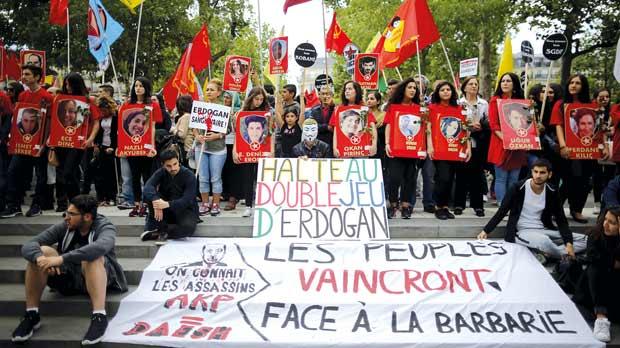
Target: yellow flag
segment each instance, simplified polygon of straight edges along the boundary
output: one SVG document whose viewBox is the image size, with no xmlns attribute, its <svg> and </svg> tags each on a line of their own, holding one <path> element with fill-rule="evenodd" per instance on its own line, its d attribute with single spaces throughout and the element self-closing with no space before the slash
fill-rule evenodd
<svg viewBox="0 0 620 348">
<path fill-rule="evenodd" d="M 132 14 L 136 14 L 135 9 L 137 7 L 145 0 L 119 0 L 126 6 L 127 6 Z"/>
<path fill-rule="evenodd" d="M 497 84 L 499 85 L 500 81 L 500 77 L 505 73 L 509 72 L 513 72 L 513 57 L 511 39 L 507 34 L 504 43 L 504 47 L 499 66 L 497 76 Z"/>
<path fill-rule="evenodd" d="M 382 33 L 378 32 L 377 33 L 372 39 L 368 45 L 366 49 L 365 53 L 372 53 L 378 42 L 381 38 L 381 34 Z"/>
</svg>

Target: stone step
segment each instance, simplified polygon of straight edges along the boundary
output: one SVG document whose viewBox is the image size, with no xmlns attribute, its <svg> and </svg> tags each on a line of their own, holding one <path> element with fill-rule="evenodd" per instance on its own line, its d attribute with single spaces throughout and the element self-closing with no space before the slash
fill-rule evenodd
<svg viewBox="0 0 620 348">
<path fill-rule="evenodd" d="M 25 277 L 26 261 L 21 257 L 2 257 L 0 260 L 0 284 L 23 284 Z M 129 285 L 137 285 L 139 282 L 143 271 L 151 261 L 151 258 L 119 258 L 118 261 L 122 266 Z"/>
</svg>

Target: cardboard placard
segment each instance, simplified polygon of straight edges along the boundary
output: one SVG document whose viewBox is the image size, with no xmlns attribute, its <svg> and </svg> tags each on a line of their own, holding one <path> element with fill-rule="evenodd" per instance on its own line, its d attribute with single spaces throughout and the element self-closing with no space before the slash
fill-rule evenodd
<svg viewBox="0 0 620 348">
<path fill-rule="evenodd" d="M 294 58 L 297 64 L 302 67 L 307 68 L 313 66 L 316 61 L 317 56 L 317 52 L 315 47 L 311 44 L 306 42 L 301 44 L 297 46 L 294 52 Z"/>
<path fill-rule="evenodd" d="M 81 149 L 85 148 L 89 129 L 89 123 L 91 119 L 91 115 L 90 100 L 85 97 L 68 95 L 58 95 L 54 100 L 50 122 L 51 122 L 49 146 L 53 147 L 74 148 Z"/>
<path fill-rule="evenodd" d="M 223 89 L 227 91 L 242 92 L 246 91 L 248 84 L 251 66 L 251 58 L 240 56 L 228 56 L 226 60 L 224 71 Z"/>
<path fill-rule="evenodd" d="M 602 127 L 603 128 L 604 119 L 598 115 L 598 106 L 594 104 L 569 103 L 564 105 L 564 126 L 566 145 L 570 151 L 569 159 L 600 159 L 602 150 L 604 148 Z"/>
<path fill-rule="evenodd" d="M 337 135 L 337 148 L 341 158 L 364 157 L 369 156 L 372 141 L 372 137 L 368 120 L 369 107 L 356 105 L 350 106 L 339 106 L 335 111 L 333 117 L 337 117 L 335 131 Z"/>
<path fill-rule="evenodd" d="M 390 118 L 390 148 L 392 157 L 411 158 L 425 158 L 427 154 L 426 151 L 426 122 L 424 121 L 418 105 L 390 105 L 388 113 L 391 113 Z"/>
<path fill-rule="evenodd" d="M 363 89 L 371 89 L 373 90 L 378 88 L 379 75 L 378 66 L 379 53 L 369 53 L 367 54 L 358 54 L 355 59 L 354 80 L 360 84 Z"/>
<path fill-rule="evenodd" d="M 537 126 L 534 111 L 531 107 L 531 100 L 523 99 L 498 99 L 498 107 L 500 126 L 503 136 L 503 148 L 509 150 L 541 150 L 541 145 L 540 139 L 537 133 Z"/>
<path fill-rule="evenodd" d="M 468 59 L 460 61 L 459 70 L 459 78 L 463 78 L 471 76 L 475 76 L 477 75 L 478 65 L 478 58 L 470 58 L 472 59 Z"/>
<path fill-rule="evenodd" d="M 269 48 L 269 70 L 271 75 L 280 74 L 284 74 L 288 72 L 288 37 L 284 36 L 282 37 L 278 37 L 270 39 Z"/>
<path fill-rule="evenodd" d="M 151 152 L 155 150 L 155 120 L 153 114 L 153 108 L 151 105 L 139 104 L 124 104 L 118 112 L 118 147 L 116 153 L 117 157 L 127 157 L 146 156 Z"/>
<path fill-rule="evenodd" d="M 462 108 L 458 107 L 451 107 L 447 108 L 443 108 L 446 112 L 431 113 L 433 147 L 434 153 L 433 160 L 458 161 L 464 161 L 466 157 L 467 144 L 463 141 L 466 136 L 465 119 Z"/>
<path fill-rule="evenodd" d="M 269 129 L 270 121 L 269 123 L 270 113 L 263 111 L 241 111 L 237 114 L 236 123 L 236 133 L 235 138 L 236 150 L 239 156 L 240 163 L 256 163 L 259 159 L 271 156 L 271 135 Z"/>
<path fill-rule="evenodd" d="M 41 68 L 42 72 L 41 78 L 39 82 L 42 84 L 44 83 L 46 74 L 46 52 L 38 50 L 21 50 L 20 53 L 20 65 L 33 65 Z"/>
<path fill-rule="evenodd" d="M 213 132 L 224 133 L 228 133 L 228 124 L 230 116 L 231 108 L 223 105 L 210 103 L 199 101 L 193 101 L 190 119 L 189 128 L 199 129 Z"/>
<path fill-rule="evenodd" d="M 46 121 L 46 109 L 42 108 L 39 104 L 27 103 L 17 103 L 14 109 L 14 114 L 12 120 L 8 153 L 12 155 L 39 156 L 42 145 L 45 139 L 43 139 Z"/>
</svg>

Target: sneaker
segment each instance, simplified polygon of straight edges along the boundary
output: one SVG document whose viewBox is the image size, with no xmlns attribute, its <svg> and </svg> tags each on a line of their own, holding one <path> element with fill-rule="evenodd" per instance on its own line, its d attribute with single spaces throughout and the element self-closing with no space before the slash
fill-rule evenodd
<svg viewBox="0 0 620 348">
<path fill-rule="evenodd" d="M 220 209 L 219 205 L 214 203 L 211 208 L 210 212 L 211 216 L 216 216 L 220 214 Z"/>
<path fill-rule="evenodd" d="M 448 216 L 446 214 L 446 210 L 442 209 L 436 209 L 435 213 L 434 213 L 436 218 L 440 220 L 447 220 L 448 218 Z"/>
<path fill-rule="evenodd" d="M 117 205 L 117 208 L 120 210 L 124 210 L 133 209 L 135 205 L 129 202 L 125 201 L 123 201 Z"/>
<path fill-rule="evenodd" d="M 148 214 L 147 207 L 146 205 L 142 205 L 139 210 L 138 215 L 140 217 L 146 217 Z"/>
<path fill-rule="evenodd" d="M 388 219 L 392 219 L 396 216 L 397 206 L 395 205 L 389 205 L 387 209 L 387 215 Z"/>
<path fill-rule="evenodd" d="M 12 342 L 24 342 L 28 340 L 33 334 L 35 330 L 39 329 L 41 325 L 40 320 L 40 314 L 36 311 L 27 311 L 21 321 L 17 328 L 13 331 L 12 338 Z"/>
<path fill-rule="evenodd" d="M 132 210 L 129 212 L 128 216 L 131 217 L 138 217 L 140 212 L 140 208 L 136 206 L 134 206 Z"/>
<path fill-rule="evenodd" d="M 610 321 L 606 318 L 600 318 L 596 319 L 594 324 L 593 333 L 594 337 L 600 341 L 605 342 L 610 342 L 611 339 L 610 334 Z"/>
<path fill-rule="evenodd" d="M 17 207 L 9 207 L 0 213 L 0 217 L 3 218 L 9 218 L 23 215 L 21 208 Z"/>
<path fill-rule="evenodd" d="M 199 209 L 199 215 L 202 216 L 208 215 L 210 211 L 210 207 L 208 203 L 203 202 L 203 203 L 200 204 Z"/>
<path fill-rule="evenodd" d="M 444 213 L 448 219 L 455 219 L 455 215 L 451 213 L 448 209 L 449 208 L 444 208 Z"/>
<path fill-rule="evenodd" d="M 253 212 L 252 207 L 247 207 L 244 211 L 242 215 L 242 217 L 251 217 Z"/>
<path fill-rule="evenodd" d="M 82 341 L 82 345 L 92 345 L 100 342 L 103 338 L 105 332 L 108 325 L 107 317 L 103 314 L 98 313 L 96 314 L 92 314 L 91 319 L 91 323 Z"/>
<path fill-rule="evenodd" d="M 428 205 L 430 206 L 425 206 L 423 210 L 425 211 L 423 212 L 434 214 L 436 212 L 436 208 L 433 206 L 432 206 Z"/>
<path fill-rule="evenodd" d="M 162 246 L 166 244 L 167 242 L 167 233 L 165 232 L 161 232 L 160 231 L 159 236 L 155 243 L 156 246 Z"/>
<path fill-rule="evenodd" d="M 413 208 L 412 206 L 408 206 L 406 207 L 402 207 L 401 212 L 401 217 L 404 219 L 410 219 L 412 214 Z"/>
<path fill-rule="evenodd" d="M 474 212 L 475 210 L 475 215 L 478 217 L 485 217 L 485 214 L 484 209 L 475 209 Z"/>
<path fill-rule="evenodd" d="M 455 215 L 462 215 L 463 213 L 463 209 L 459 207 L 455 207 L 457 208 L 454 208 L 453 213 Z"/>
<path fill-rule="evenodd" d="M 145 230 L 140 236 L 141 241 L 156 240 L 160 237 L 160 234 L 158 229 L 153 229 L 155 230 Z"/>
<path fill-rule="evenodd" d="M 37 204 L 33 204 L 26 213 L 26 217 L 32 217 L 42 215 L 42 211 L 41 207 Z"/>
</svg>

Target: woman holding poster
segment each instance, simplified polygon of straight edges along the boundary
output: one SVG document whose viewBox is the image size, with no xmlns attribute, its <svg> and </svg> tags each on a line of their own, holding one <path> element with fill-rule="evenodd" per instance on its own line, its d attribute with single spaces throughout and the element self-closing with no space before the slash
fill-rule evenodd
<svg viewBox="0 0 620 348">
<path fill-rule="evenodd" d="M 201 204 L 199 208 L 199 215 L 203 216 L 209 214 L 216 216 L 220 214 L 220 200 L 223 189 L 222 182 L 222 170 L 227 157 L 225 139 L 226 133 L 220 133 L 209 130 L 205 131 L 197 129 L 193 129 L 194 138 L 195 138 L 194 148 L 195 160 L 198 167 L 197 170 L 199 174 L 199 189 L 201 197 Z M 205 92 L 205 102 L 216 104 L 221 104 L 222 84 L 220 80 L 216 79 L 212 79 L 207 85 Z M 210 204 L 209 195 L 211 191 L 213 194 L 213 200 Z"/>
<path fill-rule="evenodd" d="M 458 96 L 455 87 L 446 80 L 438 83 L 431 98 L 431 103 L 429 107 L 429 131 L 427 137 L 427 151 L 435 166 L 436 172 L 434 191 L 436 206 L 435 216 L 440 220 L 453 219 L 454 215 L 448 210 L 448 206 L 456 171 L 461 165 L 463 161 L 468 162 L 471 157 L 471 145 L 468 132 L 465 127 L 466 118 L 463 114 L 463 109 L 458 104 Z"/>
<path fill-rule="evenodd" d="M 600 161 L 595 165 L 592 179 L 595 208 L 594 214 L 599 214 L 602 191 L 606 187 L 608 183 L 616 174 L 616 163 L 618 163 L 611 158 L 607 161 Z M 606 141 L 612 140 L 608 137 L 612 135 L 613 123 L 611 115 L 610 91 L 606 88 L 597 88 L 593 94 L 593 99 L 599 108 L 597 115 L 602 119 L 602 126 L 604 129 Z M 611 157 L 614 152 L 610 147 L 609 157 Z"/>
<path fill-rule="evenodd" d="M 503 99 L 525 99 L 518 76 L 513 73 L 506 73 L 501 76 L 499 85 L 489 103 L 489 121 L 491 132 L 491 138 L 488 153 L 488 162 L 495 166 L 495 192 L 498 206 L 500 205 L 509 187 L 518 180 L 521 168 L 527 164 L 527 152 L 522 150 L 505 150 L 503 144 L 503 138 L 504 134 L 501 129 L 499 115 L 498 100 Z"/>
<path fill-rule="evenodd" d="M 390 204 L 388 208 L 388 218 L 394 218 L 397 210 L 400 196 L 400 211 L 402 219 L 409 219 L 413 211 L 411 201 L 415 194 L 417 181 L 418 161 L 418 151 L 424 148 L 425 127 L 423 129 L 420 108 L 420 92 L 413 78 L 407 78 L 395 87 L 387 104 L 385 122 L 385 150 L 388 157 L 389 179 L 388 196 Z M 418 143 L 420 145 L 415 145 L 416 149 L 409 150 L 411 155 L 406 154 L 405 151 L 393 152 L 394 144 Z"/>
<path fill-rule="evenodd" d="M 601 131 L 603 122 L 597 116 L 598 105 L 591 103 L 588 80 L 583 74 L 575 74 L 570 77 L 564 91 L 564 99 L 555 103 L 552 112 L 550 124 L 556 126 L 556 133 L 560 150 L 560 155 L 564 158 L 562 171 L 564 175 L 560 192 L 563 199 L 568 199 L 572 219 L 580 223 L 588 223 L 582 214 L 590 189 L 590 181 L 597 159 L 607 159 L 609 153 L 607 145 L 603 140 L 603 135 Z"/>
<path fill-rule="evenodd" d="M 242 172 L 243 179 L 241 183 L 244 187 L 246 209 L 242 216 L 245 217 L 251 217 L 253 212 L 253 203 L 255 190 L 258 165 L 255 161 L 251 162 L 243 158 L 245 154 L 249 153 L 263 157 L 273 157 L 275 149 L 274 137 L 270 136 L 272 123 L 271 120 L 270 108 L 265 90 L 261 87 L 254 87 L 249 92 L 243 104 L 241 112 L 256 112 L 256 115 L 252 115 L 242 116 L 239 112 L 235 117 L 237 126 L 236 131 L 237 136 L 233 148 L 233 159 L 235 164 L 242 164 L 240 168 Z M 267 156 L 260 149 L 268 145 L 269 151 Z M 253 151 L 240 151 L 244 148 L 249 148 Z"/>
<path fill-rule="evenodd" d="M 376 155 L 377 143 L 377 139 L 376 120 L 374 115 L 369 111 L 367 106 L 362 106 L 362 101 L 363 93 L 359 83 L 352 81 L 347 81 L 344 85 L 341 95 L 342 104 L 335 109 L 334 114 L 329 123 L 330 130 L 333 130 L 333 149 L 335 158 L 356 158 L 372 156 Z"/>
</svg>

